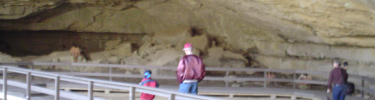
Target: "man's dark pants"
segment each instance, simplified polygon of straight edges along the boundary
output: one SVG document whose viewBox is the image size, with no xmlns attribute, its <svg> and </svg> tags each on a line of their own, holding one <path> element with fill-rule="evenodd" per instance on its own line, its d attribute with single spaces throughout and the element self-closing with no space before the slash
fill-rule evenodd
<svg viewBox="0 0 375 100">
<path fill-rule="evenodd" d="M 332 94 L 332 99 L 335 100 L 345 100 L 346 93 L 345 89 L 346 90 L 344 86 L 342 85 L 336 85 L 333 87 Z"/>
</svg>

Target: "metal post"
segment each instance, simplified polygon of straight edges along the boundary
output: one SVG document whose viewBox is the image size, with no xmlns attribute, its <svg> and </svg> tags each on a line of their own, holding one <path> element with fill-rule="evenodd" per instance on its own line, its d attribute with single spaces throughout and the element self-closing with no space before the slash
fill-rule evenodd
<svg viewBox="0 0 375 100">
<path fill-rule="evenodd" d="M 175 94 L 170 94 L 169 98 L 167 99 L 170 100 L 175 100 Z"/>
<path fill-rule="evenodd" d="M 33 70 L 34 69 L 34 65 L 31 65 L 31 70 Z M 30 81 L 32 81 L 32 78 L 34 77 L 30 76 Z"/>
<path fill-rule="evenodd" d="M 135 87 L 130 87 L 129 94 L 129 100 L 135 100 Z"/>
<path fill-rule="evenodd" d="M 226 71 L 225 82 L 225 87 L 228 87 L 228 80 L 227 79 L 229 75 L 229 73 L 230 72 Z"/>
<path fill-rule="evenodd" d="M 93 81 L 89 81 L 88 90 L 88 92 L 89 100 L 93 100 L 93 85 L 94 85 Z"/>
<path fill-rule="evenodd" d="M 26 85 L 27 83 L 26 90 L 26 100 L 31 100 L 31 72 L 28 72 L 26 75 Z"/>
<path fill-rule="evenodd" d="M 3 72 L 3 100 L 7 100 L 7 69 L 8 68 L 4 67 Z"/>
<path fill-rule="evenodd" d="M 55 79 L 55 95 L 54 100 L 59 100 L 60 94 L 60 76 L 56 76 Z"/>
<path fill-rule="evenodd" d="M 109 67 L 109 73 L 110 77 L 109 75 L 109 81 L 112 81 L 112 67 Z"/>
<path fill-rule="evenodd" d="M 365 86 L 364 79 L 365 78 L 361 77 L 361 87 L 364 89 Z M 364 95 L 364 90 L 362 90 L 361 92 L 361 96 L 363 99 Z"/>
<path fill-rule="evenodd" d="M 264 71 L 264 88 L 267 88 L 267 71 Z"/>
<path fill-rule="evenodd" d="M 295 83 L 296 79 L 296 73 L 294 71 L 293 76 L 293 89 L 296 89 L 296 81 Z"/>
</svg>

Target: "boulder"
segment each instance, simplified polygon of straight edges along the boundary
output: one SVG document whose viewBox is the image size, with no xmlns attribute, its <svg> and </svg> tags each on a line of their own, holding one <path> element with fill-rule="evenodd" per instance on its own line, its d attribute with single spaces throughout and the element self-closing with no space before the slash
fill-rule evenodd
<svg viewBox="0 0 375 100">
<path fill-rule="evenodd" d="M 116 46 L 118 46 L 121 42 L 121 40 L 113 40 L 111 41 L 107 41 L 109 42 L 105 43 L 105 50 L 107 51 L 108 50 L 112 50 L 116 48 Z"/>
<path fill-rule="evenodd" d="M 193 47 L 201 51 L 205 51 L 209 44 L 209 42 L 208 38 L 206 34 L 199 36 L 189 37 L 185 38 L 184 42 L 177 46 L 179 48 L 183 48 L 184 44 L 187 43 L 192 43 Z"/>
<path fill-rule="evenodd" d="M 193 54 L 197 56 L 200 56 L 200 52 L 201 54 L 200 50 L 199 50 L 195 48 L 193 48 Z M 182 50 L 181 52 L 183 52 Z"/>
<path fill-rule="evenodd" d="M 103 59 L 105 59 L 103 58 L 110 57 L 111 56 L 110 51 L 101 51 L 103 52 L 98 52 L 90 53 L 89 56 L 90 57 L 92 61 L 100 62 L 102 61 L 98 61 Z"/>
<path fill-rule="evenodd" d="M 147 36 L 143 36 L 141 40 L 141 44 L 139 45 L 147 44 L 148 43 L 152 43 L 152 38 L 150 36 L 146 35 Z"/>
<path fill-rule="evenodd" d="M 93 60 L 90 62 L 88 63 L 101 64 L 108 64 L 108 63 L 107 59 L 96 59 L 98 60 Z"/>
<path fill-rule="evenodd" d="M 203 59 L 203 61 L 207 68 L 208 67 L 221 67 L 221 63 L 220 59 L 222 58 L 224 51 L 222 47 L 216 47 L 208 49 L 208 57 Z"/>
<path fill-rule="evenodd" d="M 224 51 L 223 47 L 215 47 L 208 49 L 208 55 L 211 57 L 217 57 L 221 58 L 223 56 L 224 52 Z"/>
<path fill-rule="evenodd" d="M 118 57 L 111 57 L 106 60 L 111 64 L 120 64 L 121 59 Z"/>
<path fill-rule="evenodd" d="M 146 64 L 148 66 L 164 66 L 168 65 L 170 66 L 172 65 L 177 66 L 177 65 L 179 61 L 183 56 L 183 53 L 181 51 L 171 48 L 167 48 L 169 49 L 160 50 L 155 52 L 155 54 L 151 55 L 145 59 L 151 61 Z M 154 69 L 152 70 L 154 75 L 175 75 L 175 73 L 174 71 L 166 70 L 158 70 Z"/>
<path fill-rule="evenodd" d="M 208 57 L 203 59 L 203 63 L 204 62 L 206 66 L 211 67 L 219 67 L 236 68 L 245 68 L 248 62 L 246 58 L 244 58 L 241 54 L 237 54 L 230 51 L 223 51 L 225 50 L 221 47 L 215 47 L 208 49 Z"/>
<path fill-rule="evenodd" d="M 242 55 L 240 54 L 234 53 L 230 51 L 226 51 L 223 53 L 223 57 L 222 58 L 226 59 L 230 59 L 241 60 L 246 63 L 248 63 L 247 59 Z"/>
<path fill-rule="evenodd" d="M 170 44 L 174 46 L 178 46 L 182 43 L 184 42 L 185 38 L 191 37 L 192 33 L 191 32 L 191 28 L 188 26 L 178 26 L 176 27 L 172 27 L 160 30 L 155 32 L 154 36 L 153 37 L 153 41 L 154 41 L 158 44 L 168 45 Z"/>
<path fill-rule="evenodd" d="M 179 51 L 172 48 L 167 49 L 161 50 L 155 52 L 155 54 L 151 55 L 145 59 L 150 60 L 150 62 L 145 65 L 154 66 L 163 66 L 169 63 L 170 62 L 177 60 L 178 60 L 183 57 L 183 53 Z"/>
<path fill-rule="evenodd" d="M 221 66 L 225 68 L 245 68 L 246 66 L 246 62 L 242 60 L 230 59 L 221 59 L 221 63 L 222 65 Z"/>
<path fill-rule="evenodd" d="M 131 56 L 133 51 L 133 48 L 131 43 L 122 43 L 124 44 L 119 44 L 121 45 L 117 46 L 115 50 L 111 51 L 112 56 L 113 55 L 126 57 L 127 56 Z"/>
<path fill-rule="evenodd" d="M 142 58 L 132 57 L 126 57 L 128 58 L 124 58 L 122 61 L 123 63 L 121 64 L 130 65 L 143 65 L 147 63 L 147 60 L 141 59 Z"/>
<path fill-rule="evenodd" d="M 22 60 L 18 58 L 14 58 L 11 56 L 0 52 L 0 62 L 4 63 L 15 62 L 21 61 Z"/>
<path fill-rule="evenodd" d="M 54 52 L 48 55 L 42 56 L 32 60 L 30 61 L 43 62 L 73 62 L 74 60 L 73 61 L 73 56 L 71 56 L 69 51 L 57 51 L 59 52 Z M 86 62 L 86 59 L 83 58 L 85 57 L 79 56 L 78 57 L 78 62 Z"/>
<path fill-rule="evenodd" d="M 146 56 L 152 55 L 157 51 L 169 48 L 171 48 L 171 45 L 156 45 L 149 43 L 145 43 L 147 44 L 143 44 L 140 48 L 138 52 L 139 56 L 141 56 L 143 58 L 148 57 Z"/>
<path fill-rule="evenodd" d="M 138 55 L 142 57 L 144 57 L 148 55 L 150 48 L 152 48 L 153 44 L 151 43 L 145 43 L 139 48 L 138 53 Z"/>
<path fill-rule="evenodd" d="M 275 42 L 265 42 L 257 41 L 256 44 L 258 49 L 262 55 L 284 56 L 295 56 L 300 57 L 315 58 L 322 59 L 327 58 L 331 59 L 338 58 L 355 61 L 370 63 L 370 62 L 374 62 L 375 58 L 375 49 L 373 48 L 360 47 L 342 46 L 334 46 L 317 44 L 307 43 L 297 43 Z"/>
<path fill-rule="evenodd" d="M 220 58 L 210 57 L 206 58 L 204 58 L 203 61 L 206 67 L 221 67 L 221 65 Z"/>
<path fill-rule="evenodd" d="M 301 70 L 318 71 L 329 72 L 331 69 L 332 71 L 332 61 L 330 60 L 315 60 L 309 59 L 311 60 L 305 59 L 300 59 L 284 57 L 267 56 L 263 55 L 256 55 L 254 58 L 254 59 L 266 67 L 272 69 L 288 69 Z M 327 77 L 327 75 L 314 75 L 312 76 L 319 77 Z M 287 74 L 289 73 L 284 73 Z"/>
</svg>

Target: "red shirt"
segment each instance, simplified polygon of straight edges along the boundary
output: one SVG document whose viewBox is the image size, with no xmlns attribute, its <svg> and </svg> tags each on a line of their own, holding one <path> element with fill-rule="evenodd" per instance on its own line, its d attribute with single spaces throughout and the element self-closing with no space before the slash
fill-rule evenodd
<svg viewBox="0 0 375 100">
<path fill-rule="evenodd" d="M 150 87 L 158 87 L 159 86 L 158 83 L 150 78 L 144 78 L 140 84 L 140 85 Z M 141 93 L 140 100 L 153 100 L 155 97 L 155 95 L 143 93 Z"/>
</svg>

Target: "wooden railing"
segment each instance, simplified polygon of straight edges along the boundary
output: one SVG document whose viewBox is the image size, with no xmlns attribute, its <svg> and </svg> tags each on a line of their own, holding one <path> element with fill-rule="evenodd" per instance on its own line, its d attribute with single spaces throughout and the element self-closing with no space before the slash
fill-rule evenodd
<svg viewBox="0 0 375 100">
<path fill-rule="evenodd" d="M 263 82 L 263 88 L 267 88 L 267 82 L 284 82 L 293 84 L 293 89 L 297 89 L 296 85 L 300 83 L 316 85 L 326 86 L 327 82 L 320 80 L 298 80 L 297 77 L 298 74 L 307 74 L 321 76 L 327 76 L 324 78 L 327 78 L 329 74 L 328 72 L 314 71 L 299 70 L 285 69 L 276 69 L 254 68 L 224 68 L 210 67 L 206 67 L 206 71 L 225 72 L 225 76 L 223 77 L 205 76 L 204 80 L 220 81 L 224 81 L 227 87 L 230 81 L 240 81 L 259 82 Z M 2 63 L 2 65 L 27 65 L 30 69 L 34 69 L 34 66 L 47 66 L 66 67 L 70 67 L 70 72 L 57 72 L 55 73 L 63 74 L 79 76 L 89 76 L 104 77 L 108 77 L 111 82 L 113 77 L 139 78 L 142 78 L 142 75 L 129 75 L 119 74 L 113 73 L 112 68 L 123 68 L 130 69 L 128 68 L 139 69 L 152 69 L 165 70 L 176 71 L 177 67 L 149 66 L 129 65 L 107 64 L 101 64 L 79 63 L 64 63 L 42 62 L 24 62 L 20 63 Z M 349 75 L 349 79 L 355 81 L 356 85 L 356 89 L 360 92 L 362 98 L 366 94 L 373 96 L 375 96 L 375 90 L 364 86 L 367 85 L 375 85 L 375 80 L 366 76 L 354 75 Z M 86 67 L 96 67 L 107 68 L 109 69 L 108 73 L 93 73 L 73 72 L 73 68 L 77 66 Z M 232 78 L 228 77 L 230 72 L 262 72 L 264 73 L 263 77 L 249 78 L 244 77 Z M 294 75 L 292 79 L 269 79 L 266 74 L 267 72 L 286 73 Z M 174 76 L 153 76 L 154 79 L 167 79 L 174 80 L 177 78 Z"/>
<path fill-rule="evenodd" d="M 114 82 L 103 80 L 93 79 L 73 76 L 65 75 L 58 74 L 54 73 L 38 71 L 28 69 L 18 68 L 14 66 L 6 65 L 0 65 L 0 70 L 2 70 L 3 76 L 2 82 L 3 90 L 3 100 L 7 100 L 8 86 L 12 86 L 25 89 L 26 91 L 26 100 L 31 100 L 31 91 L 34 91 L 46 94 L 53 95 L 55 100 L 59 100 L 62 96 L 62 98 L 66 98 L 74 100 L 106 100 L 102 98 L 94 98 L 93 92 L 94 86 L 114 89 L 125 90 L 129 91 L 129 100 L 135 100 L 135 93 L 140 92 L 152 94 L 159 96 L 166 97 L 170 100 L 182 99 L 183 100 L 222 100 L 219 98 L 207 97 L 203 96 L 193 95 L 180 93 L 168 90 L 166 90 L 141 86 L 134 84 L 119 82 Z M 88 86 L 88 96 L 76 94 L 70 92 L 60 91 L 60 81 L 64 81 L 81 84 L 84 84 Z M 50 89 L 31 85 L 32 77 L 40 77 L 50 79 L 54 79 L 55 86 L 54 90 Z M 26 82 L 24 83 L 9 80 L 6 75 L 11 72 L 13 73 L 26 74 Z M 20 65 L 24 65 L 24 63 L 19 63 Z"/>
</svg>

